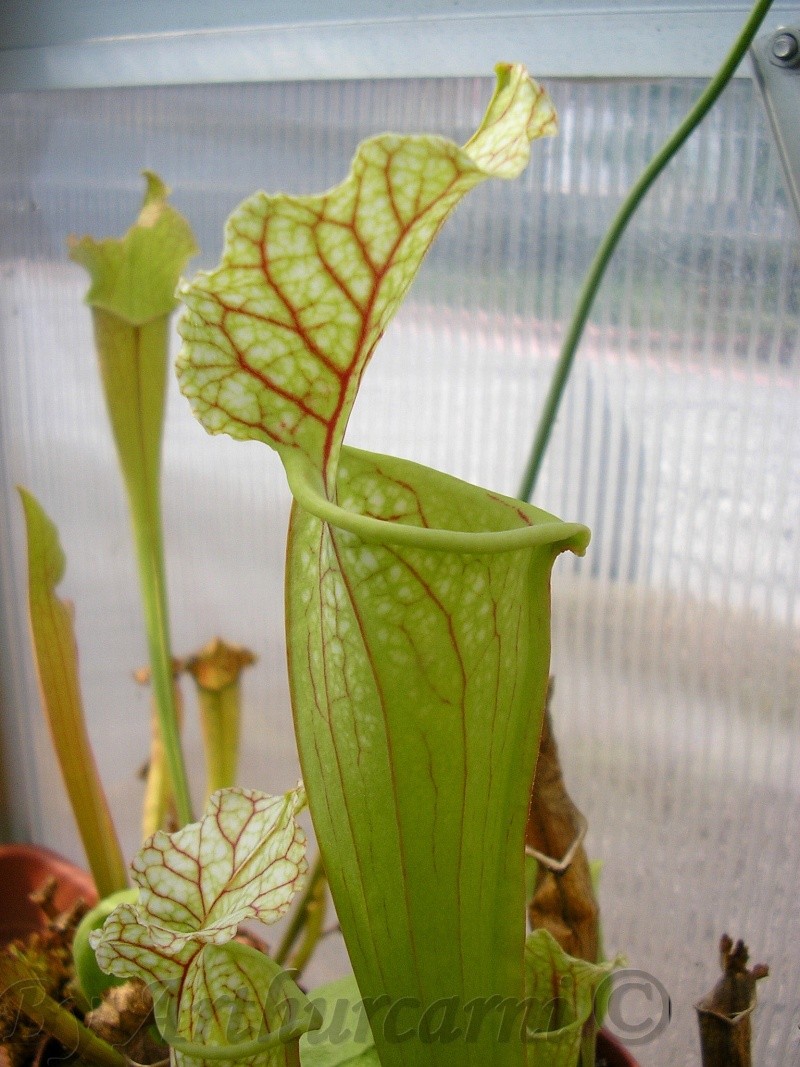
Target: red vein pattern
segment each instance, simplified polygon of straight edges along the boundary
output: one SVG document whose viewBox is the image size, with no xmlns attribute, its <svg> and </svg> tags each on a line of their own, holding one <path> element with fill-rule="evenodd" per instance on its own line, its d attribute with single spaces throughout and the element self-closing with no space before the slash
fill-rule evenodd
<svg viewBox="0 0 800 1067">
<path fill-rule="evenodd" d="M 177 1019 L 178 1030 L 187 1040 L 205 1047 L 238 1044 L 263 1038 L 297 1015 L 304 999 L 295 985 L 275 963 L 262 953 L 238 944 L 225 946 L 207 946 L 188 970 Z M 296 1067 L 299 1063 L 299 1038 L 260 1053 L 250 1058 L 239 1058 L 221 1062 L 227 1067 Z M 220 1062 L 187 1056 L 174 1050 L 175 1067 L 209 1067 Z"/>
<path fill-rule="evenodd" d="M 271 924 L 286 912 L 306 873 L 306 838 L 295 817 L 305 804 L 305 790 L 301 786 L 278 798 L 246 789 L 225 789 L 212 794 L 203 819 L 170 835 L 160 830 L 147 841 L 132 864 L 133 877 L 140 890 L 138 903 L 118 905 L 92 940 L 101 969 L 120 978 L 142 977 L 158 997 L 165 995 L 174 1003 L 181 1036 L 188 1040 L 205 1029 L 223 1045 L 222 1024 L 214 1014 L 232 995 L 236 1000 L 243 973 L 273 976 L 280 969 L 266 958 L 242 961 L 241 946 L 229 946 L 240 923 L 250 918 Z M 251 997 L 241 1041 L 250 1039 L 267 1025 L 259 999 Z"/>
<path fill-rule="evenodd" d="M 222 263 L 180 290 L 185 306 L 178 371 L 181 386 L 206 430 L 269 443 L 316 490 L 318 473 L 325 493 L 348 511 L 382 520 L 386 544 L 367 544 L 295 507 L 290 530 L 287 605 L 290 682 L 299 748 L 314 820 L 339 917 L 361 991 L 366 997 L 413 998 L 418 1010 L 455 996 L 462 1012 L 473 997 L 523 996 L 524 899 L 523 856 L 524 830 L 548 672 L 550 565 L 561 545 L 483 554 L 392 545 L 393 524 L 477 532 L 512 530 L 542 520 L 538 512 L 412 464 L 342 448 L 344 433 L 364 369 L 436 234 L 462 195 L 487 177 L 514 178 L 526 166 L 532 138 L 556 131 L 553 105 L 522 67 L 499 66 L 497 89 L 477 134 L 462 148 L 436 137 L 379 136 L 360 145 L 347 180 L 324 195 L 293 198 L 260 193 L 241 204 L 229 221 Z M 399 1044 L 376 1032 L 382 1067 L 523 1067 L 526 1052 L 521 1042 L 501 1042 L 487 1029 L 474 1041 Z"/>
<path fill-rule="evenodd" d="M 324 195 L 300 197 L 259 193 L 240 204 L 229 220 L 222 262 L 215 271 L 200 274 L 179 292 L 187 310 L 179 327 L 184 342 L 177 366 L 182 388 L 207 431 L 260 440 L 281 451 L 297 449 L 314 469 L 321 471 L 328 495 L 333 498 L 339 451 L 361 376 L 383 331 L 402 300 L 436 234 L 462 195 L 487 177 L 515 178 L 527 163 L 530 139 L 555 132 L 555 114 L 547 96 L 519 66 L 498 68 L 498 87 L 479 131 L 463 149 L 439 137 L 383 135 L 361 144 L 347 179 Z"/>
<path fill-rule="evenodd" d="M 368 997 L 412 998 L 421 1008 L 455 996 L 462 1007 L 474 998 L 523 997 L 524 901 L 524 829 L 548 673 L 550 567 L 564 543 L 485 554 L 426 549 L 392 543 L 392 523 L 486 533 L 525 527 L 551 519 L 534 509 L 411 463 L 343 448 L 338 476 L 339 502 L 351 512 L 370 513 L 387 524 L 385 543 L 365 543 L 295 507 L 290 530 L 287 599 L 290 681 L 303 774 L 340 921 L 361 992 Z M 512 1042 L 500 1047 L 487 1028 L 479 1041 L 430 1044 L 422 1057 L 375 1034 L 383 1067 L 429 1064 L 439 1067 L 521 1066 L 525 1048 Z M 413 1028 L 415 1011 L 410 1006 L 402 1018 Z"/>
</svg>

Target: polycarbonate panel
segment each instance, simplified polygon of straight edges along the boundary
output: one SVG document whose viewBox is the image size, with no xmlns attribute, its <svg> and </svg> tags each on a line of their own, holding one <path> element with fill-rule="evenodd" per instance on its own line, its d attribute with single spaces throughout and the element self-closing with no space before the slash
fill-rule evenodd
<svg viewBox="0 0 800 1067">
<path fill-rule="evenodd" d="M 774 972 L 761 988 L 755 1062 L 789 1066 L 799 1055 L 800 922 L 796 906 L 800 869 L 800 649 L 797 600 L 800 535 L 800 243 L 759 99 L 749 81 L 736 82 L 649 196 L 615 257 L 581 349 L 535 498 L 538 504 L 593 527 L 594 540 L 584 560 L 561 559 L 554 578 L 555 721 L 570 788 L 590 821 L 589 851 L 604 862 L 601 891 L 606 945 L 657 978 L 673 999 L 672 1023 L 658 1027 L 658 1001 L 634 991 L 622 1004 L 628 1027 L 644 1025 L 641 1063 L 667 1067 L 699 1061 L 692 1003 L 716 981 L 716 944 L 723 930 L 744 938 Z M 491 91 L 488 79 L 228 86 L 4 95 L 0 115 L 0 462 L 3 476 L 2 615 L 3 734 L 14 832 L 81 857 L 48 747 L 27 647 L 21 517 L 12 486 L 20 481 L 37 493 L 60 527 L 70 566 L 62 590 L 75 600 L 87 712 L 104 778 L 129 852 L 136 848 L 141 765 L 147 754 L 148 697 L 129 677 L 145 656 L 127 518 L 94 365 L 84 274 L 64 257 L 67 233 L 121 233 L 139 206 L 142 166 L 158 169 L 197 230 L 203 267 L 217 261 L 226 213 L 252 189 L 313 191 L 340 180 L 359 138 L 381 130 L 435 130 L 463 140 L 472 132 Z M 477 189 L 449 222 L 367 374 L 348 436 L 353 443 L 410 457 L 502 491 L 514 492 L 582 273 L 624 192 L 697 95 L 699 83 L 553 82 L 562 136 L 537 146 L 524 178 Z M 166 539 L 176 652 L 187 653 L 218 633 L 256 649 L 261 661 L 247 676 L 242 782 L 272 791 L 289 787 L 298 775 L 288 704 L 282 614 L 283 549 L 289 499 L 278 458 L 261 446 L 205 437 L 172 384 L 164 453 Z M 343 966 L 340 943 L 331 936 L 312 978 L 335 975 Z M 189 760 L 200 762 L 198 730 L 190 707 L 186 731 Z"/>
</svg>

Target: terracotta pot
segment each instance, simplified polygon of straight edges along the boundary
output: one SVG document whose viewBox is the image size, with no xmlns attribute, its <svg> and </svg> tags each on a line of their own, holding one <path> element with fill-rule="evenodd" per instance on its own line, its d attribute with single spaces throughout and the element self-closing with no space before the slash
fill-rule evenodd
<svg viewBox="0 0 800 1067">
<path fill-rule="evenodd" d="M 601 1067 L 638 1067 L 638 1063 L 627 1049 L 612 1035 L 602 1029 L 597 1036 L 596 1057 L 596 1064 Z"/>
<path fill-rule="evenodd" d="M 80 898 L 92 906 L 97 900 L 97 894 L 91 876 L 50 850 L 27 844 L 0 845 L 0 946 L 28 933 L 44 928 L 46 920 L 41 910 L 29 900 L 29 894 L 37 890 L 52 876 L 57 880 L 58 886 L 54 900 L 58 910 L 66 910 Z"/>
<path fill-rule="evenodd" d="M 53 903 L 59 911 L 66 911 L 80 898 L 92 906 L 97 900 L 97 894 L 91 876 L 51 850 L 36 846 L 23 844 L 0 845 L 0 947 L 15 939 L 45 928 L 46 919 L 41 909 L 29 900 L 29 895 L 42 887 L 48 879 L 55 878 L 58 883 Z M 47 1067 L 48 1062 L 63 1062 L 64 1052 L 60 1045 L 51 1038 L 43 1037 L 39 1044 L 31 1067 Z"/>
</svg>

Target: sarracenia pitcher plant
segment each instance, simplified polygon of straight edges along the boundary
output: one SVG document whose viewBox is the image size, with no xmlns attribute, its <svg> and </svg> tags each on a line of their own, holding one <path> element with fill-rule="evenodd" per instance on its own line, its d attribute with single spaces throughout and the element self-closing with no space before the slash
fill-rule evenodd
<svg viewBox="0 0 800 1067">
<path fill-rule="evenodd" d="M 181 288 L 183 347 L 177 363 L 181 387 L 207 431 L 266 442 L 281 456 L 295 501 L 289 535 L 286 602 L 290 681 L 301 764 L 313 820 L 355 976 L 364 999 L 402 1007 L 402 1039 L 390 1026 L 372 1025 L 382 1067 L 414 1065 L 520 1067 L 529 1053 L 524 1028 L 500 1027 L 509 1004 L 524 1004 L 527 966 L 538 952 L 525 946 L 524 833 L 548 679 L 550 568 L 565 549 L 584 552 L 587 529 L 414 463 L 343 446 L 345 429 L 365 367 L 435 236 L 462 196 L 487 178 L 516 178 L 527 164 L 532 139 L 556 132 L 556 117 L 549 99 L 520 66 L 500 66 L 494 95 L 478 131 L 463 148 L 438 137 L 383 135 L 361 144 L 347 179 L 324 195 L 295 197 L 257 193 L 229 218 L 222 263 Z M 575 996 L 574 1010 L 559 1021 L 571 1034 L 573 1064 L 592 996 Z"/>
</svg>

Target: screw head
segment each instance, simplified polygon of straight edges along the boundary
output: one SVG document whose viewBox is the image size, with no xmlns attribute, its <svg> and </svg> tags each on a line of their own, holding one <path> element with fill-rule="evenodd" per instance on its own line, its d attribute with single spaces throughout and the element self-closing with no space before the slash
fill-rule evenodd
<svg viewBox="0 0 800 1067">
<path fill-rule="evenodd" d="M 772 54 L 775 59 L 782 63 L 788 64 L 793 62 L 797 58 L 800 53 L 800 44 L 795 36 L 791 33 L 783 31 L 777 34 L 773 39 L 771 47 Z"/>
</svg>

